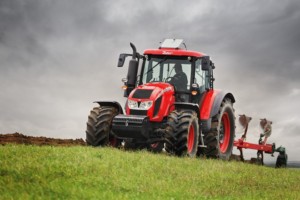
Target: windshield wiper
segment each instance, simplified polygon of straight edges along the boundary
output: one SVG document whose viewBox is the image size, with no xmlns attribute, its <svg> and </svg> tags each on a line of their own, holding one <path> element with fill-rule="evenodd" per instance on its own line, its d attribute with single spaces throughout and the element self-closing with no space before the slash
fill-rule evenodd
<svg viewBox="0 0 300 200">
<path fill-rule="evenodd" d="M 145 73 L 143 74 L 145 75 L 149 73 L 150 71 L 154 71 L 152 70 L 160 64 L 167 60 L 167 56 L 166 56 L 154 66 L 151 68 Z"/>
</svg>

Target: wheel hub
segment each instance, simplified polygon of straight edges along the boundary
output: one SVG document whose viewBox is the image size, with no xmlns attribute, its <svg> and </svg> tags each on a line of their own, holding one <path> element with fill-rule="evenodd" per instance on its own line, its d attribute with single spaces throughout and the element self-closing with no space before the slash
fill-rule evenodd
<svg viewBox="0 0 300 200">
<path fill-rule="evenodd" d="M 188 144 L 187 146 L 188 152 L 189 153 L 191 153 L 193 151 L 194 143 L 194 135 L 195 135 L 194 131 L 194 127 L 192 124 L 189 129 L 188 138 L 188 142 L 187 140 Z"/>
<path fill-rule="evenodd" d="M 231 128 L 230 125 L 230 120 L 229 116 L 227 112 L 226 112 L 222 115 L 221 122 L 221 123 L 219 131 L 219 141 L 220 149 L 221 153 L 225 153 L 227 150 L 229 145 L 230 137 Z"/>
</svg>

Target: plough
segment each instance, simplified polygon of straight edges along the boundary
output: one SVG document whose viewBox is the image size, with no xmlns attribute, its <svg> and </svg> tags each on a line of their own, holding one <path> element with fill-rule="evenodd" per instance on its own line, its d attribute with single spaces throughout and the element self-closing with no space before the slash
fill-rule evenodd
<svg viewBox="0 0 300 200">
<path fill-rule="evenodd" d="M 241 137 L 241 138 L 235 141 L 234 140 L 234 144 L 240 152 L 240 160 L 244 162 L 245 161 L 243 153 L 243 149 L 250 149 L 257 150 L 257 158 L 251 158 L 251 161 L 255 163 L 260 165 L 264 165 L 264 153 L 271 154 L 272 157 L 274 157 L 274 153 L 277 152 L 279 153 L 276 163 L 276 168 L 285 167 L 287 166 L 287 163 L 288 157 L 286 153 L 285 147 L 279 146 L 277 149 L 275 143 L 269 144 L 268 145 L 267 141 L 270 136 L 272 132 L 272 121 L 267 120 L 266 118 L 262 119 L 260 119 L 260 126 L 263 132 L 263 133 L 260 134 L 260 137 L 258 141 L 258 144 L 247 142 L 246 143 L 246 138 L 249 124 L 252 119 L 252 118 L 247 116 L 243 114 L 239 116 L 239 121 L 241 125 L 244 129 L 244 133 Z"/>
</svg>

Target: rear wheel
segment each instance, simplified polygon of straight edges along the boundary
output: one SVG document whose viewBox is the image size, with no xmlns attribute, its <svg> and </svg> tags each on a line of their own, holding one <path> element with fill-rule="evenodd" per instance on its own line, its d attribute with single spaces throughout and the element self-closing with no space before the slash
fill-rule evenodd
<svg viewBox="0 0 300 200">
<path fill-rule="evenodd" d="M 86 133 L 86 141 L 88 145 L 95 146 L 105 146 L 107 145 L 115 147 L 119 147 L 121 144 L 121 140 L 114 137 L 111 133 L 111 128 L 112 120 L 118 113 L 116 108 L 112 107 L 94 107 L 90 112 L 90 116 L 89 114 L 88 119 Z"/>
<path fill-rule="evenodd" d="M 225 99 L 222 103 L 218 113 L 212 120 L 211 130 L 207 133 L 205 134 L 204 139 L 204 143 L 207 147 L 204 149 L 204 153 L 207 157 L 212 158 L 220 158 L 224 160 L 229 160 L 230 157 L 232 152 L 234 138 L 235 136 L 235 121 L 234 112 L 231 101 L 229 99 Z"/>
<path fill-rule="evenodd" d="M 165 150 L 169 153 L 174 154 L 180 156 L 184 156 L 186 155 L 192 157 L 196 155 L 198 147 L 199 129 L 197 114 L 193 111 L 187 110 L 180 111 L 172 111 L 168 117 L 166 136 Z"/>
</svg>

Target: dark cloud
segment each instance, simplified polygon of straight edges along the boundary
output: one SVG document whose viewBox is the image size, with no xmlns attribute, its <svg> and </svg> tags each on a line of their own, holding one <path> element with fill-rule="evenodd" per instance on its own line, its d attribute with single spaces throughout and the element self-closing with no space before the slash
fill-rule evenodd
<svg viewBox="0 0 300 200">
<path fill-rule="evenodd" d="M 0 133 L 19 131 L 29 134 L 59 137 L 84 137 L 85 122 L 94 100 L 118 100 L 124 104 L 121 88 L 121 78 L 125 77 L 127 72 L 126 68 L 116 68 L 118 53 L 130 51 L 129 42 L 134 42 L 140 52 L 148 48 L 157 48 L 162 38 L 184 38 L 189 49 L 201 51 L 211 55 L 217 67 L 215 71 L 216 87 L 233 92 L 237 100 L 235 106 L 237 114 L 246 113 L 256 119 L 251 127 L 254 133 L 249 139 L 256 141 L 260 131 L 257 125 L 259 118 L 266 117 L 274 121 L 273 140 L 292 148 L 292 153 L 300 150 L 292 138 L 298 138 L 297 133 L 299 121 L 300 81 L 300 41 L 300 4 L 297 0 L 277 3 L 266 1 L 184 1 L 167 0 L 162 2 L 157 0 L 140 2 L 132 0 L 124 1 L 75 1 L 1 0 L 0 5 L 0 103 Z"/>
</svg>

